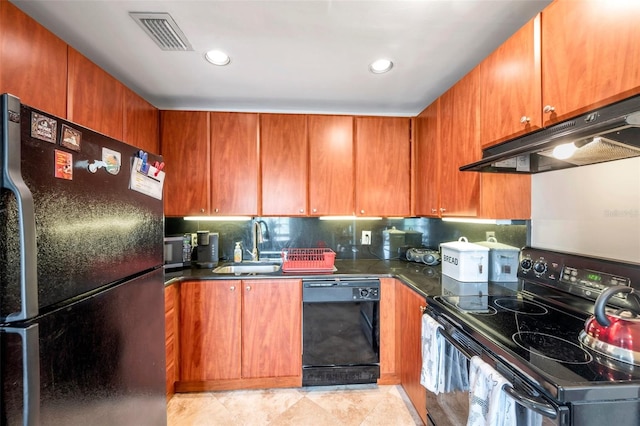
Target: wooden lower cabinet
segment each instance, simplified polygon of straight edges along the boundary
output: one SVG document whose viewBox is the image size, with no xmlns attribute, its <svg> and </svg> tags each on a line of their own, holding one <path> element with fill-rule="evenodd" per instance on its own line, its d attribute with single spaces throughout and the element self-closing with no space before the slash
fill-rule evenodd
<svg viewBox="0 0 640 426">
<path fill-rule="evenodd" d="M 167 398 L 170 398 L 175 392 L 175 383 L 178 377 L 178 335 L 177 331 L 178 325 L 178 284 L 175 283 L 165 288 L 165 332 L 166 354 L 166 386 Z"/>
<path fill-rule="evenodd" d="M 396 320 L 399 327 L 400 356 L 398 366 L 401 384 L 424 423 L 427 424 L 426 390 L 420 383 L 420 378 L 422 365 L 421 342 L 421 333 L 422 311 L 426 304 L 426 298 L 404 285 L 396 285 Z"/>
<path fill-rule="evenodd" d="M 282 387 L 301 387 L 302 359 L 301 336 L 301 281 L 293 279 L 270 279 L 266 280 L 206 280 L 181 282 L 180 294 L 180 377 L 176 385 L 176 392 L 235 389 Z"/>
<path fill-rule="evenodd" d="M 396 287 L 403 285 L 394 278 L 381 278 L 380 303 L 380 377 L 377 384 L 384 385 L 394 385 L 400 383 L 400 378 L 398 374 L 397 365 L 400 359 L 400 350 L 399 339 L 397 333 L 398 328 L 396 318 Z"/>
</svg>

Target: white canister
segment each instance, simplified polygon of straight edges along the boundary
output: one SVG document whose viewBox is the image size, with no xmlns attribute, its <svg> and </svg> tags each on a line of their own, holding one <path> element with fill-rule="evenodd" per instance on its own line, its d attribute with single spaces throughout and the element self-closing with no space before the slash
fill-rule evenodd
<svg viewBox="0 0 640 426">
<path fill-rule="evenodd" d="M 489 248 L 477 244 L 471 243 L 465 237 L 461 237 L 458 241 L 444 243 L 440 244 L 442 256 L 441 258 L 442 268 L 442 274 L 446 275 L 460 281 L 471 282 L 488 281 L 488 273 Z"/>
<path fill-rule="evenodd" d="M 481 242 L 477 242 L 476 244 L 489 248 L 489 280 L 497 282 L 512 282 L 517 281 L 517 273 L 519 262 L 519 256 L 520 250 L 516 247 L 497 242 L 496 237 L 490 237 L 487 241 Z"/>
</svg>

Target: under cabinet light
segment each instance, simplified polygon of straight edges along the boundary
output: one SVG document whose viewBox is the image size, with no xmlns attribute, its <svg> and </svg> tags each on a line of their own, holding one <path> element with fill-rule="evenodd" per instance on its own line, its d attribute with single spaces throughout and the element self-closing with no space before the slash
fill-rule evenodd
<svg viewBox="0 0 640 426">
<path fill-rule="evenodd" d="M 248 221 L 252 219 L 250 216 L 188 216 L 183 218 L 184 220 L 189 221 Z"/>
<path fill-rule="evenodd" d="M 504 225 L 511 225 L 512 221 L 507 219 L 503 220 L 504 219 L 492 219 L 470 218 L 459 218 L 447 217 L 442 219 L 442 221 L 447 222 L 467 223 L 476 224 L 483 224 Z"/>
<path fill-rule="evenodd" d="M 321 216 L 320 215 L 319 220 L 334 221 L 355 220 L 382 220 L 382 217 L 371 217 L 349 216 Z"/>
</svg>

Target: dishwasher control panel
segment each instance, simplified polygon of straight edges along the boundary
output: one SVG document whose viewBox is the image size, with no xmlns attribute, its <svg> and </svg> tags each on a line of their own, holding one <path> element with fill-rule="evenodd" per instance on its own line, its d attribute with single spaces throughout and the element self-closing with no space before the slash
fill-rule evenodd
<svg viewBox="0 0 640 426">
<path fill-rule="evenodd" d="M 307 303 L 312 302 L 338 302 L 361 301 L 380 301 L 380 283 L 378 279 L 336 279 L 317 279 L 303 280 L 303 302 Z"/>
</svg>

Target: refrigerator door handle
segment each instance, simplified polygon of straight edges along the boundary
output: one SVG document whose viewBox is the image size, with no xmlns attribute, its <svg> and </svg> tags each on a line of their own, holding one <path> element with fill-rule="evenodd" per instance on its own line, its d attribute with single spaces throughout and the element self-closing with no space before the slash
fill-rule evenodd
<svg viewBox="0 0 640 426">
<path fill-rule="evenodd" d="M 21 167 L 21 132 L 20 101 L 17 97 L 4 93 L 1 100 L 2 114 L 2 126 L 5 130 L 2 134 L 2 181 L 2 187 L 11 191 L 16 195 L 18 209 L 20 241 L 20 278 L 21 308 L 20 312 L 7 314 L 6 321 L 17 321 L 35 317 L 38 313 L 37 253 L 36 238 L 35 213 L 33 195 L 22 178 Z M 22 119 L 29 119 L 27 116 Z"/>
<path fill-rule="evenodd" d="M 23 393 L 23 426 L 36 426 L 40 425 L 40 370 L 39 329 L 37 324 L 33 324 L 25 328 L 9 327 L 3 327 L 1 330 L 6 333 L 11 333 L 20 335 L 22 342 L 22 361 Z"/>
</svg>

